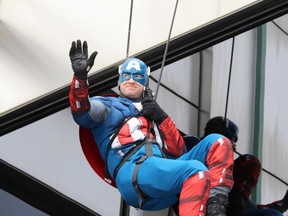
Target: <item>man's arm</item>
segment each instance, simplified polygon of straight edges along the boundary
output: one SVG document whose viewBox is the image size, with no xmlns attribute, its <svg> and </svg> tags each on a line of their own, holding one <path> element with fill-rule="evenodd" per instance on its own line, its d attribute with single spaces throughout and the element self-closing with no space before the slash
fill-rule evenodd
<svg viewBox="0 0 288 216">
<path fill-rule="evenodd" d="M 164 147 L 168 154 L 174 157 L 178 157 L 182 155 L 185 151 L 184 139 L 183 138 L 176 127 L 174 123 L 169 116 L 159 125 L 159 128 L 162 134 L 164 141 Z"/>
<path fill-rule="evenodd" d="M 78 114 L 76 113 L 82 113 L 89 110 L 91 105 L 90 104 L 88 96 L 88 83 L 86 79 L 84 80 L 79 79 L 79 78 L 74 75 L 72 81 L 70 88 L 69 97 L 70 104 L 72 113 Z"/>
<path fill-rule="evenodd" d="M 287 190 L 285 195 L 283 199 L 273 202 L 269 204 L 264 205 L 260 204 L 257 205 L 258 208 L 265 209 L 275 209 L 283 213 L 286 211 L 287 211 L 288 207 L 288 190 Z"/>
<path fill-rule="evenodd" d="M 174 123 L 171 119 L 157 103 L 154 99 L 146 98 L 141 102 L 143 106 L 143 111 L 142 109 L 143 116 L 153 121 L 157 124 L 159 125 L 160 132 L 164 141 L 164 147 L 168 154 L 174 157 L 178 157 L 182 155 L 185 150 L 184 143 L 184 141 L 181 135 L 177 129 Z"/>
<path fill-rule="evenodd" d="M 69 54 L 73 71 L 74 71 L 74 74 L 70 88 L 69 97 L 70 104 L 72 113 L 75 121 L 80 125 L 86 127 L 93 127 L 97 122 L 101 122 L 106 117 L 108 113 L 108 109 L 103 103 L 98 100 L 89 100 L 88 82 L 87 77 L 88 73 L 94 64 L 94 62 L 97 52 L 93 52 L 88 60 L 88 46 L 86 41 L 83 42 L 83 47 L 80 40 L 77 40 L 77 43 L 73 40 Z"/>
<path fill-rule="evenodd" d="M 88 73 L 94 64 L 95 56 L 96 58 L 97 53 L 96 51 L 92 53 L 88 60 L 88 46 L 86 41 L 83 42 L 83 47 L 80 40 L 77 40 L 77 42 L 73 41 L 70 50 L 69 55 L 71 62 L 72 68 L 74 72 L 73 80 L 72 81 L 69 96 L 70 103 L 72 112 L 75 113 L 84 112 L 90 109 L 90 103 L 88 97 L 88 84 L 87 77 Z"/>
</svg>

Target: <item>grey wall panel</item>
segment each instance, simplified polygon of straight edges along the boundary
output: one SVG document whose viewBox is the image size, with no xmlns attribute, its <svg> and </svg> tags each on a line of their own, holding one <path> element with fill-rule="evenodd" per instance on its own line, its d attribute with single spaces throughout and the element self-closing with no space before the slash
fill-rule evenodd
<svg viewBox="0 0 288 216">
<path fill-rule="evenodd" d="M 267 34 L 265 76 L 265 93 L 264 116 L 263 148 L 262 167 L 271 172 L 286 182 L 288 178 L 285 169 L 287 163 L 285 159 L 287 154 L 286 132 L 287 114 L 287 103 L 285 99 L 287 92 L 286 78 L 287 78 L 288 40 L 287 35 L 276 28 L 274 24 L 269 23 L 267 26 Z M 240 127 L 239 140 L 237 146 L 237 150 L 241 153 L 252 153 L 253 139 L 253 117 L 255 79 L 255 55 L 256 35 L 254 30 L 239 35 L 235 39 L 235 43 L 233 63 L 227 117 L 234 121 Z M 211 105 L 211 116 L 224 115 L 226 95 L 232 43 L 232 38 L 213 47 L 213 69 Z M 261 176 L 261 203 L 265 204 L 282 198 L 288 186 L 273 177 L 262 171 Z M 286 15 L 279 20 L 280 23 L 285 23 Z M 287 29 L 286 23 L 282 28 Z"/>
<path fill-rule="evenodd" d="M 288 89 L 287 84 L 288 75 L 287 71 L 288 65 L 288 37 L 286 33 L 281 30 L 287 31 L 288 27 L 287 22 L 288 17 L 287 15 L 275 20 L 276 24 L 280 25 L 281 29 L 271 22 L 267 24 L 267 34 L 266 57 L 265 92 L 264 122 L 263 141 L 263 165 L 269 171 L 276 175 L 288 183 L 288 174 L 286 170 L 288 163 L 286 159 L 288 150 L 287 139 L 288 139 L 287 128 L 288 117 L 287 114 L 288 107 L 287 96 Z M 264 190 L 263 202 L 268 202 L 275 198 L 282 198 L 287 188 L 287 184 L 285 187 L 279 180 L 273 180 L 273 188 L 270 183 L 271 179 L 269 176 L 265 175 L 263 179 L 262 189 Z"/>
<path fill-rule="evenodd" d="M 74 123 L 69 109 L 64 110 L 18 130 L 1 137 L 0 142 L 0 158 L 4 160 L 36 178 L 62 193 L 102 215 L 119 215 L 120 196 L 117 190 L 106 183 L 96 175 L 89 165 L 84 156 L 79 142 L 78 131 L 78 126 Z"/>
</svg>

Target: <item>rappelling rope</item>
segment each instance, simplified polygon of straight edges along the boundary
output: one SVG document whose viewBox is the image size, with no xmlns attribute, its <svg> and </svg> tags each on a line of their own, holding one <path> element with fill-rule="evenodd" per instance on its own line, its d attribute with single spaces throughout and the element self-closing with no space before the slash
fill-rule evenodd
<svg viewBox="0 0 288 216">
<path fill-rule="evenodd" d="M 156 100 L 158 95 L 160 85 L 162 76 L 165 63 L 167 54 L 170 41 L 172 31 L 175 18 L 178 5 L 178 0 L 176 0 L 176 2 L 173 15 L 170 28 L 168 38 L 166 44 L 165 50 L 164 52 L 163 59 L 158 80 L 157 85 L 157 89 L 156 87 L 154 99 Z M 171 207 L 169 209 L 168 215 L 172 214 L 172 210 L 173 211 Z"/>
<path fill-rule="evenodd" d="M 126 60 L 129 57 L 130 43 L 131 28 L 132 22 L 133 4 L 133 0 L 131 0 L 130 9 L 129 21 L 128 32 L 127 42 L 126 53 Z M 119 212 L 119 216 L 129 216 L 130 214 L 130 204 L 129 206 L 121 196 L 120 208 Z"/>
<path fill-rule="evenodd" d="M 232 42 L 232 47 L 230 61 L 230 67 L 229 72 L 228 83 L 227 88 L 226 103 L 225 109 L 224 120 L 226 121 L 227 116 L 228 104 L 229 99 L 230 87 L 231 80 L 232 68 L 233 63 L 234 49 L 235 37 L 233 37 Z"/>
<path fill-rule="evenodd" d="M 165 63 L 168 50 L 170 39 L 172 31 L 175 18 L 178 4 L 178 0 L 176 0 L 176 2 L 175 6 L 172 20 L 169 32 L 169 35 L 167 40 L 165 49 L 163 57 L 163 59 L 161 67 L 159 76 L 156 91 L 155 89 L 155 94 L 154 98 L 156 101 L 158 93 L 161 80 L 162 76 Z"/>
<path fill-rule="evenodd" d="M 165 63 L 168 50 L 170 40 L 172 31 L 175 18 L 178 5 L 179 0 L 176 0 L 176 2 L 173 15 L 171 24 L 168 37 L 166 44 L 166 45 L 164 53 L 161 67 L 159 77 L 157 83 L 157 87 L 155 91 L 154 99 L 156 100 L 158 94 L 159 88 L 161 81 L 162 76 Z M 127 44 L 126 51 L 126 60 L 129 56 L 130 42 L 131 28 L 132 22 L 133 4 L 133 0 L 131 0 L 130 11 L 129 21 L 128 32 Z"/>
<path fill-rule="evenodd" d="M 130 11 L 129 21 L 128 32 L 127 44 L 126 53 L 126 58 L 130 57 L 129 56 L 130 42 L 131 29 L 132 21 L 133 3 L 133 0 L 131 0 Z"/>
</svg>

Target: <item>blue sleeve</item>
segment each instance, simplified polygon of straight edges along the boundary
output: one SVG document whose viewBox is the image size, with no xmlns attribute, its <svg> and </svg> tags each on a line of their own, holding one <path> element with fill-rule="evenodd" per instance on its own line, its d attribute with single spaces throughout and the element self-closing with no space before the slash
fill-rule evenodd
<svg viewBox="0 0 288 216">
<path fill-rule="evenodd" d="M 73 113 L 73 117 L 76 123 L 81 126 L 87 128 L 92 128 L 97 126 L 106 119 L 110 111 L 111 105 L 112 104 L 109 98 L 99 97 L 101 96 L 95 96 L 97 97 L 89 98 L 89 99 L 91 106 L 89 110 L 85 112 L 74 114 L 76 113 Z"/>
</svg>

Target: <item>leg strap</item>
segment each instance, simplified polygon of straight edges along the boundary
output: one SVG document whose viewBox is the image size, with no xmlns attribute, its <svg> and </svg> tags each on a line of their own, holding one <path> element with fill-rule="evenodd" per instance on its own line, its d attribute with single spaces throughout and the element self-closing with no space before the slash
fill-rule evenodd
<svg viewBox="0 0 288 216">
<path fill-rule="evenodd" d="M 149 198 L 149 196 L 148 196 L 142 192 L 140 188 L 139 189 L 138 181 L 137 177 L 139 169 L 141 165 L 148 157 L 147 155 L 143 155 L 136 163 L 136 166 L 133 172 L 132 179 L 132 183 L 133 185 L 138 198 L 138 206 L 135 208 L 141 208 L 141 207 Z"/>
<path fill-rule="evenodd" d="M 152 142 L 155 140 L 146 139 L 145 146 L 145 150 L 146 154 L 144 155 L 136 162 L 136 166 L 133 172 L 132 179 L 132 183 L 133 185 L 138 198 L 138 204 L 137 208 L 141 208 L 142 205 L 150 199 L 150 197 L 140 190 L 142 189 L 139 188 L 138 179 L 138 172 L 141 165 L 147 158 L 153 156 L 152 146 Z"/>
</svg>

